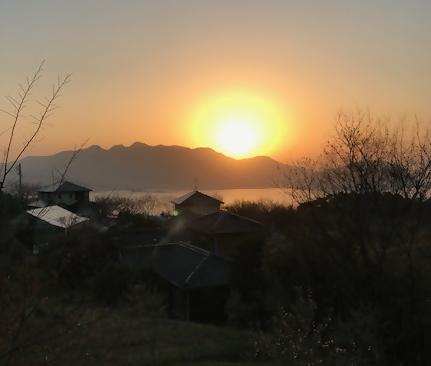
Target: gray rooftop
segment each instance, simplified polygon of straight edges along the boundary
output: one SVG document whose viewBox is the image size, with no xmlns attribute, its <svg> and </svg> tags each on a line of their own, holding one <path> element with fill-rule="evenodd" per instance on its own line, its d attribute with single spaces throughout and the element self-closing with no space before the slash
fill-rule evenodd
<svg viewBox="0 0 431 366">
<path fill-rule="evenodd" d="M 174 243 L 125 248 L 122 251 L 122 256 L 124 261 L 133 267 L 151 269 L 161 277 L 176 287 L 184 289 L 196 289 L 200 288 L 229 285 L 230 262 L 223 258 L 205 250 L 187 243 L 180 242 Z"/>
<path fill-rule="evenodd" d="M 261 231 L 263 229 L 263 225 L 257 221 L 246 217 L 234 214 L 224 210 L 223 210 L 200 217 L 188 223 L 188 227 L 194 231 L 209 234 L 222 234 L 245 233 L 249 233 Z"/>
<path fill-rule="evenodd" d="M 63 229 L 80 224 L 89 220 L 88 218 L 76 215 L 76 214 L 61 207 L 56 205 L 32 209 L 25 211 L 30 215 L 49 224 Z"/>
</svg>

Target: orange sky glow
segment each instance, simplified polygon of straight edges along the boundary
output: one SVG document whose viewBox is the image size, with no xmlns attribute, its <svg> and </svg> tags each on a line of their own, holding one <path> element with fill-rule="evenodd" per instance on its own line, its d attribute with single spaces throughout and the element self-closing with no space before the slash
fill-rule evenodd
<svg viewBox="0 0 431 366">
<path fill-rule="evenodd" d="M 233 157 L 240 158 L 256 155 L 268 155 L 282 161 L 318 152 L 331 133 L 335 115 L 341 109 L 368 108 L 376 114 L 389 114 L 395 119 L 417 115 L 427 123 L 430 119 L 429 100 L 431 96 L 431 24 L 426 14 L 431 14 L 431 4 L 426 1 L 373 1 L 349 2 L 338 0 L 322 1 L 240 0 L 200 1 L 196 0 L 122 1 L 91 2 L 79 0 L 73 2 L 46 0 L 40 2 L 7 0 L 0 5 L 0 38 L 2 61 L 0 95 L 14 95 L 18 86 L 42 59 L 46 59 L 45 73 L 33 96 L 34 100 L 46 94 L 58 73 L 72 72 L 72 82 L 65 90 L 57 110 L 28 154 L 49 154 L 74 147 L 85 141 L 107 148 L 117 144 L 130 145 L 137 140 L 149 144 L 181 145 L 193 147 L 207 146 Z M 31 122 L 27 118 L 17 134 L 18 141 L 24 140 Z M 9 126 L 10 120 L 4 113 L 0 118 L 0 133 Z M 38 109 L 36 103 L 28 106 L 27 116 Z M 0 109 L 8 109 L 7 101 L 2 99 Z M 0 136 L 1 147 L 5 136 Z"/>
</svg>

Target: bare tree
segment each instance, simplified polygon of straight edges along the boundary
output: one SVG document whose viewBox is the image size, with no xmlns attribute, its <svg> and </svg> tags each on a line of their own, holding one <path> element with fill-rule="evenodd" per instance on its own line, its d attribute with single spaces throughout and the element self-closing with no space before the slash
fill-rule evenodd
<svg viewBox="0 0 431 366">
<path fill-rule="evenodd" d="M 351 269 L 360 279 L 370 285 L 365 295 L 378 300 L 384 289 L 378 286 L 379 281 L 387 281 L 395 272 L 404 280 L 396 290 L 405 298 L 403 313 L 410 330 L 418 330 L 418 334 L 425 329 L 417 315 L 423 309 L 421 304 L 426 301 L 427 292 L 423 290 L 431 273 L 429 265 L 422 260 L 429 251 L 430 230 L 428 225 L 430 214 L 428 201 L 431 191 L 431 137 L 429 131 L 422 127 L 418 119 L 409 123 L 410 129 L 396 128 L 388 120 L 374 117 L 370 112 L 346 113 L 340 112 L 337 116 L 334 135 L 328 142 L 321 156 L 315 161 L 306 159 L 296 163 L 293 175 L 287 171 L 284 186 L 298 204 L 301 212 L 306 219 L 301 239 L 301 247 L 308 245 L 325 256 L 333 268 L 346 268 L 344 274 Z"/>
<path fill-rule="evenodd" d="M 322 193 L 319 189 L 320 169 L 319 161 L 307 157 L 305 157 L 291 164 L 288 170 L 281 170 L 282 182 L 281 187 L 292 199 L 297 204 L 305 202 L 309 202 L 314 200 L 320 198 Z"/>
<path fill-rule="evenodd" d="M 47 120 L 56 108 L 56 102 L 61 95 L 61 91 L 70 80 L 71 76 L 69 73 L 63 77 L 58 77 L 56 83 L 52 85 L 52 90 L 49 96 L 42 100 L 36 100 L 39 107 L 39 113 L 31 115 L 34 125 L 34 127 L 20 148 L 16 146 L 16 131 L 19 124 L 23 121 L 24 117 L 23 113 L 30 101 L 31 94 L 40 78 L 42 77 L 44 62 L 42 62 L 31 77 L 27 77 L 25 84 L 20 84 L 18 93 L 16 97 L 11 96 L 5 97 L 11 106 L 11 110 L 1 110 L 12 119 L 11 126 L 0 134 L 9 134 L 4 151 L 3 163 L 1 168 L 0 181 L 0 192 L 4 189 L 7 178 L 23 155 L 32 144 L 40 133 Z M 12 158 L 13 150 L 18 150 Z"/>
<path fill-rule="evenodd" d="M 327 143 L 321 156 L 316 160 L 305 158 L 293 164 L 293 168 L 283 173 L 282 185 L 297 203 L 301 203 L 340 193 L 350 194 L 389 193 L 407 198 L 422 200 L 428 198 L 431 187 L 431 138 L 428 129 L 423 129 L 416 118 L 415 131 L 408 133 L 403 129 L 389 128 L 389 121 L 374 117 L 370 112 L 360 112 L 354 113 L 348 113 L 340 112 L 337 116 L 335 126 L 335 135 Z"/>
<path fill-rule="evenodd" d="M 112 215 L 117 215 L 124 214 L 149 216 L 153 215 L 157 206 L 157 199 L 153 195 L 148 193 L 136 198 L 132 197 L 122 197 L 118 195 L 111 195 L 99 197 L 96 198 L 96 202 L 100 216 L 104 217 Z"/>
</svg>

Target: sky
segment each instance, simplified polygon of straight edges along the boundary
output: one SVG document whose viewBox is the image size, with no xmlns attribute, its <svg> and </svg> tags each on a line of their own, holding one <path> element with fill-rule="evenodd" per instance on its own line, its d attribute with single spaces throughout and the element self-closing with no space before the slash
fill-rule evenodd
<svg viewBox="0 0 431 366">
<path fill-rule="evenodd" d="M 178 0 L 104 1 L 76 0 L 0 0 L 0 95 L 14 95 L 20 82 L 37 67 L 41 60 L 46 60 L 45 72 L 33 96 L 34 100 L 48 93 L 51 84 L 59 74 L 72 73 L 72 81 L 64 91 L 57 110 L 28 154 L 49 154 L 76 146 L 85 141 L 107 148 L 117 144 L 129 145 L 136 141 L 152 144 L 222 147 L 215 143 L 213 121 L 207 114 L 217 114 L 217 101 L 231 95 L 240 95 L 253 111 L 255 100 L 270 111 L 263 117 L 277 114 L 277 122 L 266 120 L 269 139 L 278 139 L 271 148 L 251 153 L 266 153 L 281 161 L 317 153 L 332 131 L 335 116 L 339 110 L 368 109 L 378 115 L 389 115 L 395 119 L 416 115 L 428 124 L 431 119 L 430 103 L 431 91 L 431 2 L 427 0 L 321 0 Z M 26 119 L 17 135 L 17 142 L 21 143 L 32 126 Z M 11 124 L 7 115 L 0 115 L 0 132 Z M 0 109 L 9 108 L 5 98 L 0 100 Z M 209 113 L 200 113 L 208 105 Z"/>
</svg>

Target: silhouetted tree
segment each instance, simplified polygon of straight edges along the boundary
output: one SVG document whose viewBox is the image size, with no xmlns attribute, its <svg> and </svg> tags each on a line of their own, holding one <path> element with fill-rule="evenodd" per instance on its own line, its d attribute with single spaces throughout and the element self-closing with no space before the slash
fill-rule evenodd
<svg viewBox="0 0 431 366">
<path fill-rule="evenodd" d="M 359 112 L 355 114 L 340 113 L 337 117 L 334 137 L 328 142 L 322 155 L 317 159 L 303 159 L 287 172 L 283 185 L 298 203 L 296 224 L 285 230 L 286 239 L 284 243 L 273 245 L 267 266 L 272 280 L 281 282 L 286 290 L 298 285 L 312 289 L 320 312 L 331 309 L 339 316 L 347 320 L 361 304 L 369 304 L 378 323 L 378 328 L 391 362 L 400 362 L 404 364 L 426 364 L 431 358 L 426 344 L 431 341 L 426 335 L 431 329 L 431 309 L 428 305 L 430 297 L 431 269 L 427 262 L 430 252 L 431 231 L 427 223 L 431 217 L 428 199 L 431 187 L 431 140 L 427 130 L 422 130 L 417 122 L 415 133 L 409 134 L 403 130 L 391 128 L 381 119 L 375 118 L 369 113 Z"/>
<path fill-rule="evenodd" d="M 390 193 L 407 198 L 423 200 L 428 198 L 431 187 L 431 138 L 428 129 L 421 129 L 419 121 L 415 121 L 416 129 L 408 133 L 403 129 L 390 128 L 388 123 L 365 112 L 349 113 L 340 112 L 336 119 L 334 137 L 328 141 L 322 155 L 316 159 L 304 158 L 293 164 L 293 168 L 285 172 L 281 184 L 298 203 L 306 202 L 318 198 L 340 193 L 354 193 L 358 194 L 377 193 Z"/>
<path fill-rule="evenodd" d="M 37 83 L 42 76 L 44 62 L 42 62 L 31 77 L 27 77 L 25 84 L 20 84 L 17 96 L 9 96 L 6 98 L 11 106 L 11 110 L 1 110 L 12 119 L 10 126 L 6 130 L 2 130 L 2 134 L 8 134 L 6 145 L 4 149 L 4 157 L 1 165 L 0 182 L 0 192 L 4 189 L 6 180 L 8 176 L 13 170 L 22 156 L 35 140 L 40 133 L 47 120 L 56 108 L 56 101 L 60 96 L 62 90 L 70 80 L 71 75 L 68 74 L 62 78 L 59 77 L 57 81 L 52 87 L 51 95 L 43 100 L 38 100 L 37 103 L 41 109 L 38 113 L 31 116 L 34 127 L 30 132 L 21 147 L 16 144 L 16 135 L 17 127 L 23 122 L 24 116 L 23 112 L 29 104 L 31 95 Z M 17 150 L 16 154 L 12 157 L 14 150 Z"/>
</svg>

